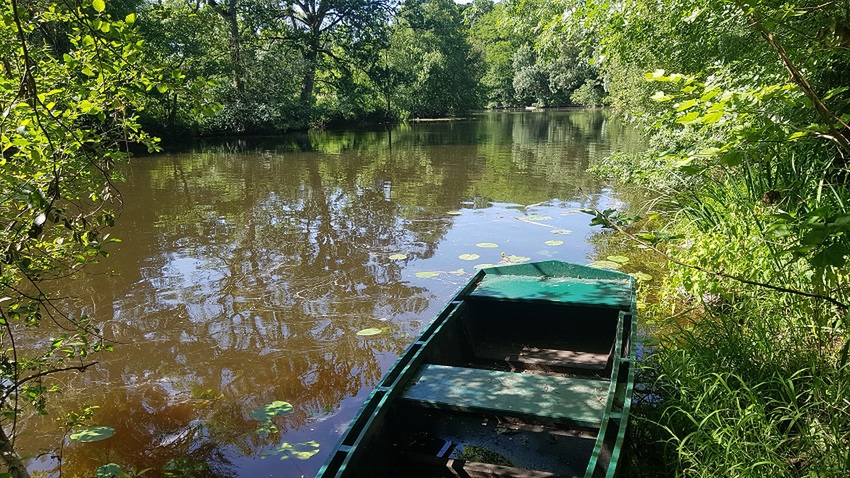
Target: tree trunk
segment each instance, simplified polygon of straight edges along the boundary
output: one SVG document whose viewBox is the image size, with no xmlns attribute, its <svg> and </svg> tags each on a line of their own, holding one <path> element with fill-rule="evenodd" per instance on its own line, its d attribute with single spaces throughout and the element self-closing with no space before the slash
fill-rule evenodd
<svg viewBox="0 0 850 478">
<path fill-rule="evenodd" d="M 237 0 L 231 0 L 229 9 L 225 17 L 228 23 L 229 35 L 229 50 L 233 82 L 240 100 L 244 98 L 244 86 L 243 77 L 244 72 L 241 59 L 241 45 L 237 17 Z"/>
<path fill-rule="evenodd" d="M 302 106 L 309 107 L 313 105 L 313 92 L 315 84 L 315 77 L 317 68 L 318 46 L 316 42 L 311 41 L 308 45 L 305 45 L 303 55 L 305 62 L 305 69 L 302 82 L 301 89 L 300 99 Z"/>
<path fill-rule="evenodd" d="M 30 478 L 28 472 L 13 448 L 10 440 L 7 436 L 4 429 L 0 426 L 0 462 L 5 463 L 12 478 Z"/>
</svg>

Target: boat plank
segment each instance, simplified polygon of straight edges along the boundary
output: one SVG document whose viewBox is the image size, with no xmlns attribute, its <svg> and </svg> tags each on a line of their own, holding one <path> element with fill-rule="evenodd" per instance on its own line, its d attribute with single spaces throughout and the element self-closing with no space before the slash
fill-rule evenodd
<svg viewBox="0 0 850 478">
<path fill-rule="evenodd" d="M 598 427 L 602 421 L 605 408 L 605 400 L 609 386 L 608 382 L 599 380 L 455 367 L 429 364 L 424 366 L 403 394 L 404 398 L 430 407 L 489 413 L 501 413 L 559 421 L 569 421 L 583 426 Z"/>
<path fill-rule="evenodd" d="M 479 346 L 476 350 L 476 355 L 482 359 L 506 362 L 543 370 L 557 370 L 567 368 L 575 368 L 593 370 L 604 370 L 609 362 L 609 354 L 569 350 L 553 349 L 505 344 L 503 345 L 495 345 Z"/>
<path fill-rule="evenodd" d="M 479 462 L 433 457 L 417 454 L 407 454 L 410 461 L 428 470 L 441 470 L 438 476 L 473 478 L 563 478 L 562 475 L 549 472 L 523 469 L 507 466 L 502 466 Z M 409 471 L 413 476 L 418 476 L 415 471 Z"/>
</svg>

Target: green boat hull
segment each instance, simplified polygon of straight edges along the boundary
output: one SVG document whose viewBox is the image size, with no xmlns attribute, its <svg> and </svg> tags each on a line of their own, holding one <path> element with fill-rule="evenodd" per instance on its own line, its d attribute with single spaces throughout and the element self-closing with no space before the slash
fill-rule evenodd
<svg viewBox="0 0 850 478">
<path fill-rule="evenodd" d="M 410 345 L 369 396 L 317 477 L 431 477 L 454 476 L 553 477 L 557 476 L 612 477 L 623 471 L 619 465 L 633 389 L 636 322 L 634 280 L 625 274 L 554 261 L 484 268 L 456 295 L 414 343 Z"/>
</svg>

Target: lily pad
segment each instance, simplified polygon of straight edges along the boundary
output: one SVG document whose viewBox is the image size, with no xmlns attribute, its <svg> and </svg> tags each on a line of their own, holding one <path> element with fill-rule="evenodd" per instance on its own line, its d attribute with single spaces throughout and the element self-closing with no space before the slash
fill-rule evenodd
<svg viewBox="0 0 850 478">
<path fill-rule="evenodd" d="M 291 457 L 301 460 L 306 460 L 317 454 L 320 450 L 320 444 L 312 440 L 307 442 L 293 444 L 286 442 L 282 443 L 274 450 L 270 453 L 262 455 L 265 457 L 270 456 L 279 456 L 282 461 Z"/>
<path fill-rule="evenodd" d="M 383 331 L 383 329 L 377 328 L 366 328 L 356 332 L 356 335 L 361 336 L 371 336 L 381 334 Z"/>
<path fill-rule="evenodd" d="M 549 231 L 554 234 L 563 234 L 561 235 L 571 234 L 572 232 L 571 230 L 565 229 L 556 229 Z"/>
<path fill-rule="evenodd" d="M 389 259 L 392 260 L 402 260 L 407 259 L 408 256 L 404 254 L 398 253 L 397 254 L 393 254 L 389 256 Z"/>
<path fill-rule="evenodd" d="M 489 242 L 484 242 L 476 244 L 477 247 L 486 248 L 497 248 L 498 246 L 498 244 Z"/>
<path fill-rule="evenodd" d="M 96 471 L 95 478 L 115 478 L 120 477 L 123 471 L 119 465 L 114 463 L 109 463 L 99 467 Z"/>
<path fill-rule="evenodd" d="M 478 264 L 472 267 L 475 269 L 478 270 L 491 267 L 495 267 L 496 265 L 494 264 L 487 263 L 483 264 Z"/>
<path fill-rule="evenodd" d="M 462 211 L 458 210 L 452 210 L 454 211 L 449 211 L 445 214 L 452 216 L 458 216 L 462 214 Z"/>
<path fill-rule="evenodd" d="M 621 264 L 629 263 L 630 259 L 628 257 L 620 255 L 610 255 L 612 256 L 607 256 L 607 260 Z"/>
<path fill-rule="evenodd" d="M 531 259 L 530 257 L 513 255 L 509 255 L 504 257 L 504 259 L 511 263 L 520 263 L 530 261 Z"/>
<path fill-rule="evenodd" d="M 292 413 L 294 408 L 290 403 L 283 401 L 274 401 L 262 407 L 254 409 L 250 413 L 251 418 L 260 421 L 267 421 L 276 416 L 284 416 Z"/>
<path fill-rule="evenodd" d="M 636 272 L 631 274 L 637 281 L 650 281 L 654 278 L 649 274 L 641 272 Z"/>
<path fill-rule="evenodd" d="M 558 240 L 549 240 L 545 241 L 545 244 L 549 246 L 559 246 L 564 244 L 564 241 Z"/>
<path fill-rule="evenodd" d="M 424 278 L 431 278 L 436 277 L 440 275 L 440 272 L 430 271 L 427 271 L 423 272 L 418 272 L 414 275 L 417 277 Z"/>
<path fill-rule="evenodd" d="M 474 254 L 462 254 L 457 257 L 462 260 L 473 261 L 479 259 L 480 255 L 476 254 L 472 253 Z"/>
<path fill-rule="evenodd" d="M 550 216 L 548 216 L 533 214 L 525 217 L 525 219 L 533 221 L 541 221 L 550 220 L 553 218 Z"/>
<path fill-rule="evenodd" d="M 82 430 L 71 434 L 70 437 L 73 440 L 84 443 L 100 441 L 109 438 L 113 436 L 115 432 L 114 428 L 106 426 L 98 426 Z"/>
<path fill-rule="evenodd" d="M 604 260 L 602 261 L 596 261 L 587 265 L 590 267 L 602 269 L 619 269 L 621 264 L 611 261 Z"/>
</svg>

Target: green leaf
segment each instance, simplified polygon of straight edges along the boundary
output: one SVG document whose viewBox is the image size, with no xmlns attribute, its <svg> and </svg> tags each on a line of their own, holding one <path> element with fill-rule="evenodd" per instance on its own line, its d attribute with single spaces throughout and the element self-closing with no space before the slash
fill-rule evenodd
<svg viewBox="0 0 850 478">
<path fill-rule="evenodd" d="M 283 401 L 274 401 L 262 407 L 254 409 L 250 413 L 251 418 L 260 421 L 266 421 L 271 419 L 276 416 L 284 416 L 290 414 L 295 409 L 290 403 Z"/>
<path fill-rule="evenodd" d="M 692 107 L 697 103 L 697 99 L 692 99 L 679 103 L 677 107 L 676 106 L 676 111 L 679 112 L 684 111 Z"/>
<path fill-rule="evenodd" d="M 533 221 L 543 221 L 550 220 L 553 218 L 550 216 L 546 216 L 542 215 L 532 214 L 533 215 L 526 216 L 525 219 Z"/>
<path fill-rule="evenodd" d="M 92 5 L 95 11 L 99 13 L 103 12 L 105 9 L 105 1 L 103 0 L 93 0 Z"/>
<path fill-rule="evenodd" d="M 120 477 L 123 471 L 120 466 L 114 463 L 111 463 L 100 466 L 96 471 L 96 478 L 116 478 Z"/>
<path fill-rule="evenodd" d="M 134 24 L 136 19 L 136 15 L 133 13 L 129 13 L 131 14 L 126 15 L 125 19 L 125 23 L 129 24 L 130 25 Z"/>
<path fill-rule="evenodd" d="M 476 244 L 477 247 L 486 248 L 497 248 L 499 244 L 487 242 L 483 242 L 481 243 Z"/>
<path fill-rule="evenodd" d="M 643 272 L 636 272 L 631 274 L 635 279 L 636 280 L 640 282 L 650 281 L 654 278 L 652 276 Z"/>
<path fill-rule="evenodd" d="M 629 263 L 630 259 L 628 257 L 620 255 L 610 255 L 612 256 L 607 256 L 607 260 L 621 264 Z"/>
<path fill-rule="evenodd" d="M 709 113 L 702 117 L 701 122 L 704 124 L 712 124 L 716 123 L 721 119 L 723 115 L 723 111 L 715 111 Z"/>
<path fill-rule="evenodd" d="M 478 270 L 491 267 L 495 267 L 496 265 L 497 264 L 485 263 L 483 264 L 478 264 L 473 266 L 474 269 Z"/>
<path fill-rule="evenodd" d="M 306 460 L 317 454 L 320 449 L 320 445 L 316 442 L 312 440 L 311 441 L 293 444 L 286 442 L 280 444 L 273 452 L 263 455 L 263 457 L 274 456 L 279 456 L 282 461 L 291 457 L 301 460 Z"/>
<path fill-rule="evenodd" d="M 676 123 L 688 125 L 692 124 L 698 121 L 699 117 L 699 112 L 695 111 L 692 111 L 683 116 L 676 119 Z"/>
<path fill-rule="evenodd" d="M 115 432 L 114 428 L 106 426 L 98 426 L 82 430 L 71 434 L 69 437 L 73 440 L 84 443 L 100 441 L 109 438 L 113 436 Z"/>
<path fill-rule="evenodd" d="M 380 328 L 366 328 L 356 332 L 356 335 L 361 336 L 371 336 L 381 334 L 384 330 Z"/>
<path fill-rule="evenodd" d="M 549 231 L 553 234 L 558 234 L 562 235 L 571 234 L 572 232 L 571 230 L 565 229 L 556 229 Z"/>
<path fill-rule="evenodd" d="M 446 213 L 448 215 L 453 216 L 457 216 L 462 214 L 462 211 L 458 210 L 454 210 Z"/>
<path fill-rule="evenodd" d="M 596 261 L 587 265 L 590 267 L 604 269 L 619 269 L 621 264 L 611 261 Z"/>
<path fill-rule="evenodd" d="M 440 274 L 439 272 L 429 271 L 425 272 L 418 272 L 414 275 L 417 277 L 424 278 L 431 278 L 439 276 Z"/>
<path fill-rule="evenodd" d="M 657 91 L 657 92 L 649 98 L 653 100 L 654 101 L 659 102 L 663 102 L 668 101 L 673 99 L 673 97 L 665 94 L 663 91 Z"/>
<path fill-rule="evenodd" d="M 407 259 L 408 256 L 404 254 L 398 253 L 397 254 L 393 254 L 389 256 L 389 259 L 394 261 L 403 260 Z"/>
<path fill-rule="evenodd" d="M 509 255 L 504 257 L 504 259 L 511 263 L 520 263 L 530 261 L 531 259 L 530 257 L 514 255 Z"/>
<path fill-rule="evenodd" d="M 564 241 L 556 240 L 549 240 L 545 241 L 545 244 L 549 246 L 559 246 L 564 244 Z"/>
<path fill-rule="evenodd" d="M 462 254 L 457 257 L 462 260 L 473 261 L 478 259 L 481 257 L 477 254 Z"/>
</svg>

